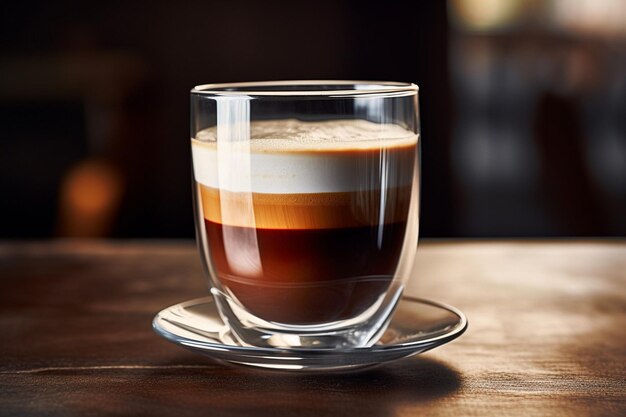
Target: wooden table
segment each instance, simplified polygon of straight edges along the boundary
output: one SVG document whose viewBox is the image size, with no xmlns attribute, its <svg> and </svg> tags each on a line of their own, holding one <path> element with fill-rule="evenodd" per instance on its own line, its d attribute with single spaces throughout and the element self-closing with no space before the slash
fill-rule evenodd
<svg viewBox="0 0 626 417">
<path fill-rule="evenodd" d="M 0 246 L 0 415 L 22 416 L 161 415 L 190 416 L 319 416 L 330 415 L 385 416 L 425 415 L 434 416 L 544 416 L 626 415 L 626 241 L 452 242 L 421 242 L 410 294 L 433 298 L 459 307 L 469 316 L 470 328 L 460 339 L 425 354 L 356 374 L 298 375 L 224 366 L 162 340 L 151 331 L 151 319 L 158 310 L 180 301 L 207 294 L 195 247 L 191 242 L 97 242 L 5 243 Z"/>
</svg>

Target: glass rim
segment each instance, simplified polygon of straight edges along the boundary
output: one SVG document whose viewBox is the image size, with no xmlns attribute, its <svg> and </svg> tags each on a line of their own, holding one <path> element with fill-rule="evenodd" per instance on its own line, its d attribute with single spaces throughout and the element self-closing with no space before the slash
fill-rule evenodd
<svg viewBox="0 0 626 417">
<path fill-rule="evenodd" d="M 382 81 L 336 80 L 281 80 L 279 81 L 262 81 L 202 84 L 196 86 L 191 90 L 191 94 L 211 96 L 232 97 L 248 96 L 279 97 L 314 96 L 321 97 L 391 97 L 416 95 L 419 89 L 417 85 L 413 83 Z M 351 88 L 323 88 L 331 86 L 348 86 Z M 292 89 L 281 89 L 285 87 L 295 87 Z"/>
</svg>

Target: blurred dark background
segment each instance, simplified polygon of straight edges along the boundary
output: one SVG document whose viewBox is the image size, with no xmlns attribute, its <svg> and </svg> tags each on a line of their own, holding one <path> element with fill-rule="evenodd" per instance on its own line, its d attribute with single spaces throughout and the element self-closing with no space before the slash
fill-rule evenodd
<svg viewBox="0 0 626 417">
<path fill-rule="evenodd" d="M 0 238 L 28 238 L 70 236 L 113 237 L 193 237 L 190 170 L 188 91 L 200 83 L 289 79 L 347 79 L 411 81 L 420 85 L 423 149 L 422 237 L 626 236 L 626 2 L 622 0 L 467 0 L 420 2 L 317 1 L 313 2 L 245 1 L 89 1 L 3 1 L 0 9 Z"/>
</svg>

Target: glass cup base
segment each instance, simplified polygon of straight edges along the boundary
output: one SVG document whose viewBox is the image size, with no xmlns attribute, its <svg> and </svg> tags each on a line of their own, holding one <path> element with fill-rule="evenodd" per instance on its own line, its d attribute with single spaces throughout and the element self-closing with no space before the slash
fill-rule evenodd
<svg viewBox="0 0 626 417">
<path fill-rule="evenodd" d="M 394 309 L 401 296 L 403 287 L 399 286 L 392 287 L 365 311 L 353 318 L 316 325 L 291 325 L 263 320 L 255 316 L 241 306 L 232 298 L 223 292 L 215 288 L 210 289 L 218 311 L 223 321 L 230 327 L 233 337 L 243 346 L 270 348 L 340 349 L 364 347 L 369 347 L 375 344 L 387 328 Z"/>
</svg>

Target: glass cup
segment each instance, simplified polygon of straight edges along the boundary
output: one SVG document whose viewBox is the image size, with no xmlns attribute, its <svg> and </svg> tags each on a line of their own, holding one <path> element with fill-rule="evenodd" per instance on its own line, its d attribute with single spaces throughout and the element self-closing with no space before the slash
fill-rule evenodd
<svg viewBox="0 0 626 417">
<path fill-rule="evenodd" d="M 330 349 L 372 346 L 384 332 L 409 277 L 417 247 L 419 207 L 419 126 L 417 85 L 404 83 L 345 81 L 278 81 L 266 82 L 200 85 L 191 90 L 191 136 L 197 240 L 219 313 L 239 343 L 249 346 Z"/>
</svg>

